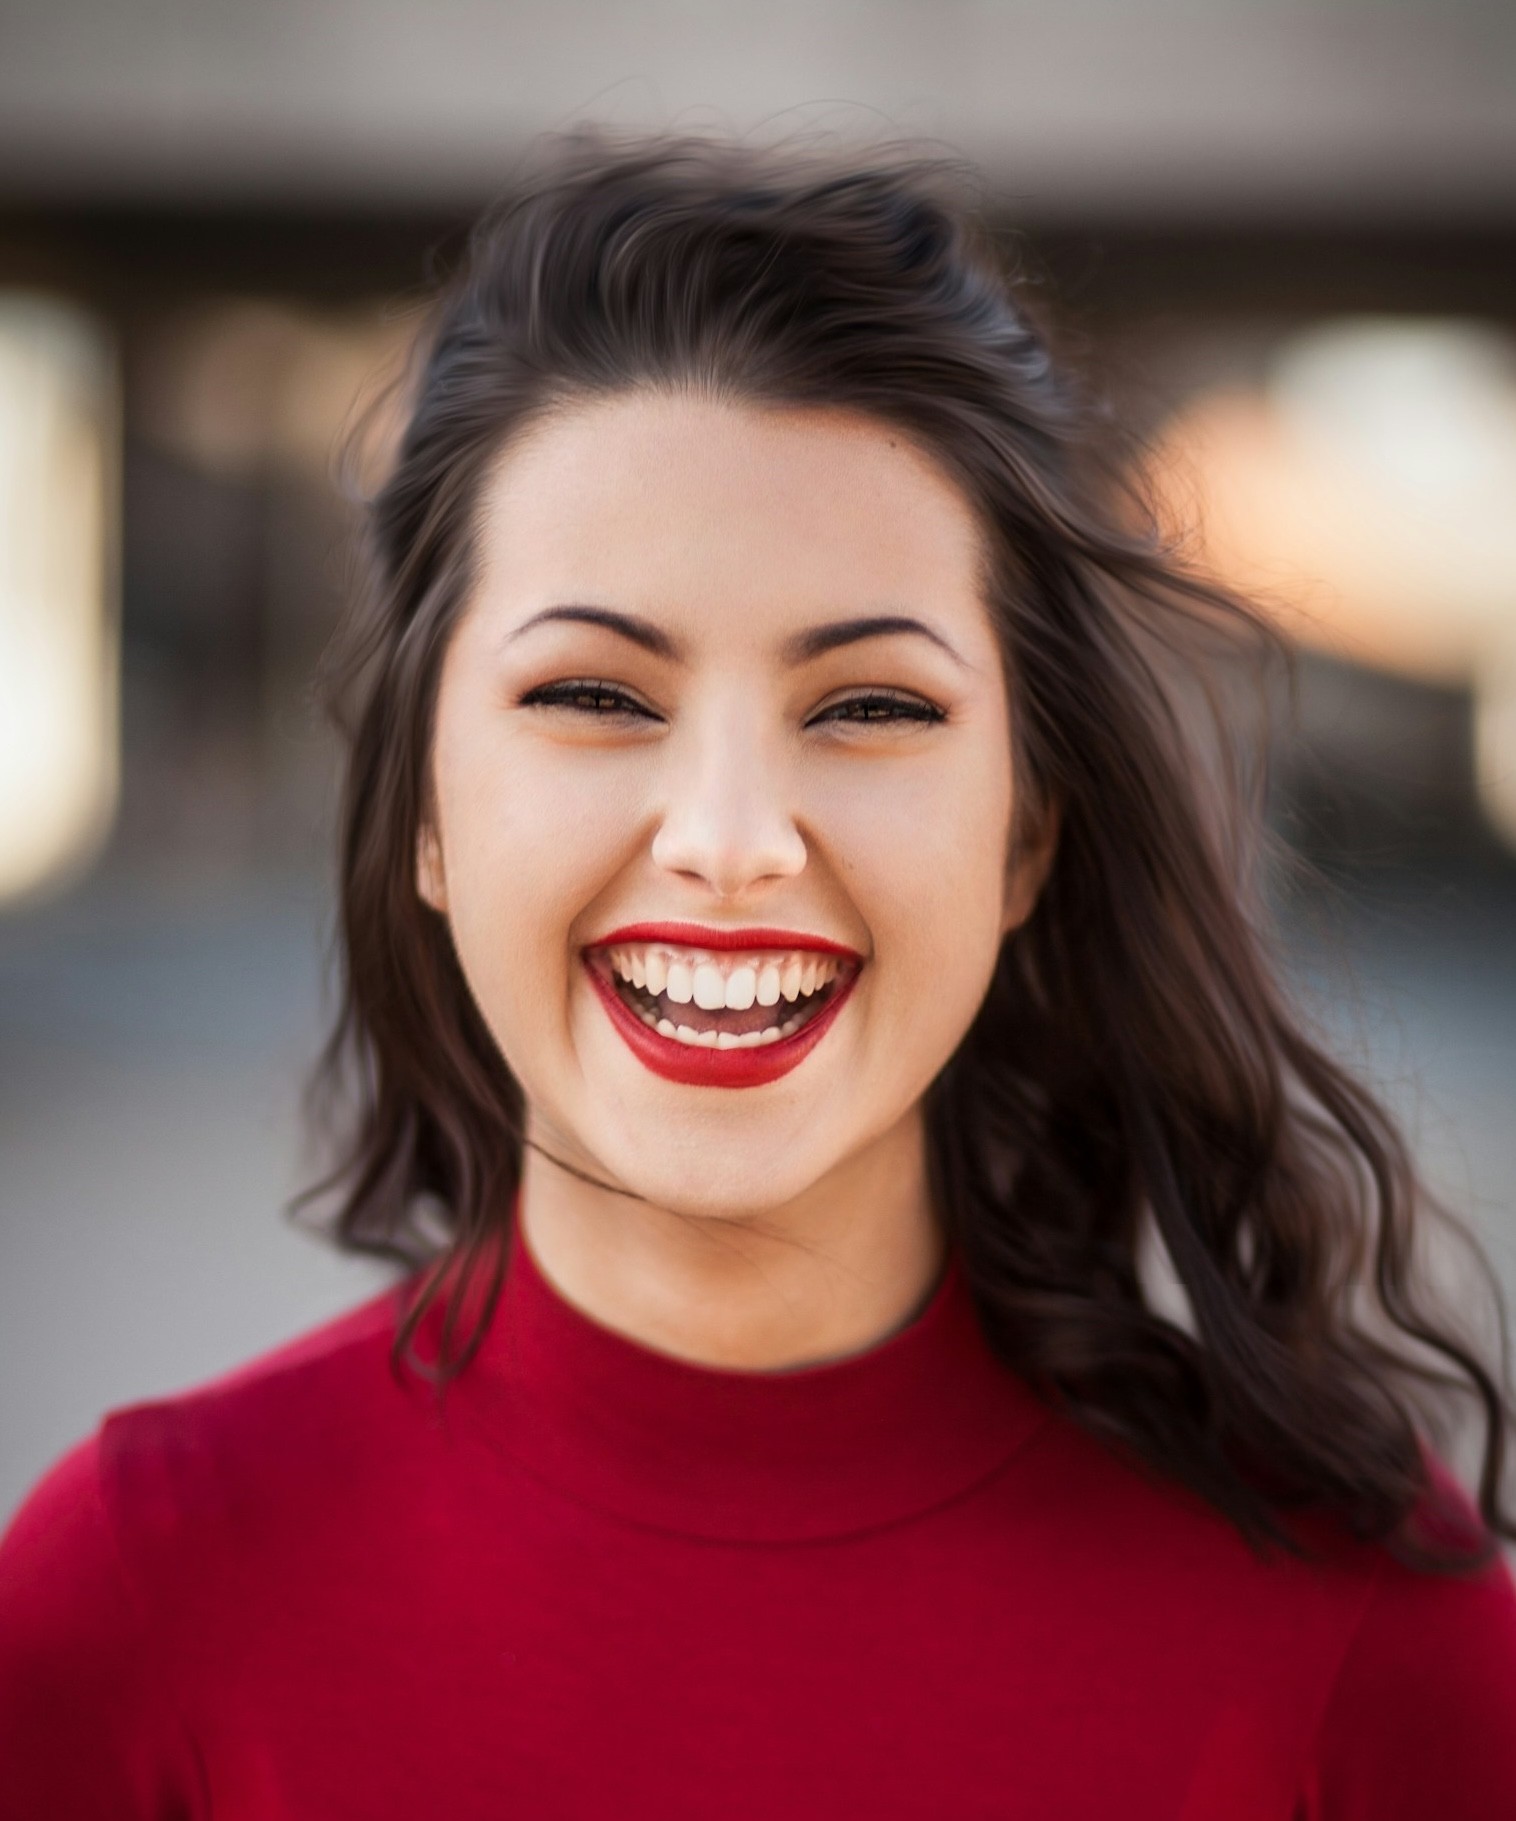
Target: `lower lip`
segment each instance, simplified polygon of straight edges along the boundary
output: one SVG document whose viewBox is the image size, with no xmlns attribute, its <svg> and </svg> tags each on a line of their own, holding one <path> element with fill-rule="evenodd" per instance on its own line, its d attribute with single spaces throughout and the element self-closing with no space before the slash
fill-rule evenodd
<svg viewBox="0 0 1516 1821">
<path fill-rule="evenodd" d="M 760 1046 L 725 1050 L 686 1044 L 667 1037 L 645 1024 L 586 959 L 586 969 L 613 1024 L 638 1060 L 663 1078 L 690 1086 L 757 1087 L 778 1079 L 797 1066 L 816 1047 L 837 1016 L 858 978 L 856 971 L 812 1020 L 788 1037 Z"/>
</svg>

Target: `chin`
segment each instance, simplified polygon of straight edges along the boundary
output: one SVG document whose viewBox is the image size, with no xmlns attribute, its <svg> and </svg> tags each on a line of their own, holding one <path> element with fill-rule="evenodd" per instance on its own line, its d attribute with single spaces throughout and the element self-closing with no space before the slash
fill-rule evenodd
<svg viewBox="0 0 1516 1821">
<path fill-rule="evenodd" d="M 686 1218 L 739 1223 L 759 1219 L 805 1195 L 824 1171 L 820 1168 L 808 1173 L 796 1173 L 789 1180 L 776 1180 L 768 1151 L 751 1158 L 732 1155 L 729 1146 L 707 1163 L 697 1146 L 682 1154 L 678 1171 L 627 1172 L 619 1176 L 624 1185 L 654 1205 Z"/>
</svg>

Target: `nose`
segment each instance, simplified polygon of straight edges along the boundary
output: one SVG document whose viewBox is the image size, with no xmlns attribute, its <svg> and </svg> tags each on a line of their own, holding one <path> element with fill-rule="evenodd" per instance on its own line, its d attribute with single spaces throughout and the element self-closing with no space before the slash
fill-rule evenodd
<svg viewBox="0 0 1516 1821">
<path fill-rule="evenodd" d="M 698 724 L 687 720 L 682 737 L 666 747 L 665 806 L 652 846 L 652 859 L 662 869 L 702 883 L 720 898 L 739 898 L 761 882 L 797 875 L 806 863 L 807 849 L 789 801 L 794 781 L 775 732 L 764 728 L 751 700 L 744 707 L 727 699 L 724 704 L 713 704 Z"/>
</svg>

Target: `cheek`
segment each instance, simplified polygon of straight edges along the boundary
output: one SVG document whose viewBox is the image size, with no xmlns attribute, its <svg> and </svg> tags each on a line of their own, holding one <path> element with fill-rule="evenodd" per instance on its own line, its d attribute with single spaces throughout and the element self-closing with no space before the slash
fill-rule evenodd
<svg viewBox="0 0 1516 1821">
<path fill-rule="evenodd" d="M 474 998 L 506 1060 L 519 1075 L 528 1076 L 535 1037 L 562 1023 L 574 960 L 566 942 L 616 863 L 615 832 L 626 825 L 603 789 L 590 788 L 560 767 L 549 774 L 519 754 L 499 751 L 488 761 L 439 775 L 451 930 L 459 959 Z"/>
<path fill-rule="evenodd" d="M 584 755 L 559 755 L 528 739 L 516 740 L 460 727 L 449 745 L 439 744 L 439 785 L 447 849 L 450 896 L 464 895 L 499 917 L 508 914 L 514 924 L 556 926 L 561 942 L 565 907 L 575 888 L 613 855 L 616 832 L 628 826 L 626 798 L 600 764 L 586 763 Z"/>
<path fill-rule="evenodd" d="M 861 793 L 832 805 L 836 851 L 845 886 L 867 923 L 879 962 L 874 1007 L 885 1057 L 895 1054 L 933 1073 L 952 1052 L 984 999 L 999 953 L 1004 902 L 1005 857 L 1011 806 L 1008 773 L 996 774 L 996 753 L 987 751 L 980 768 L 956 764 L 936 778 L 922 777 L 913 789 Z"/>
<path fill-rule="evenodd" d="M 1009 767 L 997 749 L 981 750 L 977 744 L 954 753 L 935 766 L 903 764 L 828 792 L 819 804 L 818 820 L 867 918 L 927 923 L 948 915 L 940 927 L 960 929 L 972 943 L 978 922 L 998 928 L 1011 810 Z"/>
</svg>

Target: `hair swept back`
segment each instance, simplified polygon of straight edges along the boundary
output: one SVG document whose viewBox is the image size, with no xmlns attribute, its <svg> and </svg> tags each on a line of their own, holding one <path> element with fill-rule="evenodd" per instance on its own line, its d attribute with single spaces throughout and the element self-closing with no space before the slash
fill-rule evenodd
<svg viewBox="0 0 1516 1821">
<path fill-rule="evenodd" d="M 1421 1188 L 1404 1141 L 1377 1102 L 1308 1037 L 1285 1001 L 1257 918 L 1262 768 L 1227 728 L 1217 651 L 1243 651 L 1265 670 L 1282 650 L 1259 613 L 1193 573 L 1117 464 L 1114 426 L 1053 358 L 1001 245 L 966 199 L 965 167 L 891 147 L 836 157 L 691 137 L 622 138 L 590 128 L 545 141 L 503 203 L 481 220 L 419 343 L 409 416 L 390 472 L 366 505 L 367 570 L 325 659 L 317 690 L 348 748 L 339 845 L 341 1008 L 308 1084 L 307 1116 L 336 1161 L 290 1208 L 339 1190 L 326 1230 L 340 1246 L 428 1269 L 392 1355 L 398 1373 L 424 1310 L 450 1278 L 439 1382 L 472 1358 L 501 1286 L 499 1230 L 520 1179 L 524 1100 L 470 997 L 444 924 L 414 889 L 439 660 L 469 588 L 480 480 L 506 442 L 563 402 L 643 386 L 693 388 L 730 400 L 861 409 L 913 436 L 964 487 L 987 535 L 987 598 L 1002 648 L 1024 813 L 1059 815 L 1058 853 L 1036 911 L 1005 943 L 981 1011 L 925 1098 L 932 1183 L 992 1345 L 1011 1368 L 1108 1444 L 1211 1501 L 1257 1547 L 1300 1547 L 1281 1514 L 1317 1505 L 1424 1568 L 1479 1567 L 1516 1528 L 1501 1493 L 1511 1399 L 1498 1290 L 1499 1366 L 1487 1365 L 1438 1310 L 1415 1259 L 1415 1237 L 1429 1215 L 1463 1236 L 1492 1289 L 1494 1277 L 1471 1235 Z M 1483 1420 L 1476 1548 L 1417 1538 L 1412 1521 L 1439 1485 L 1423 1435 L 1460 1396 Z M 1155 1307 L 1139 1264 L 1151 1244 L 1166 1249 L 1193 1311 L 1188 1324 Z M 481 1315 L 462 1349 L 450 1351 L 464 1297 L 493 1253 Z"/>
</svg>

